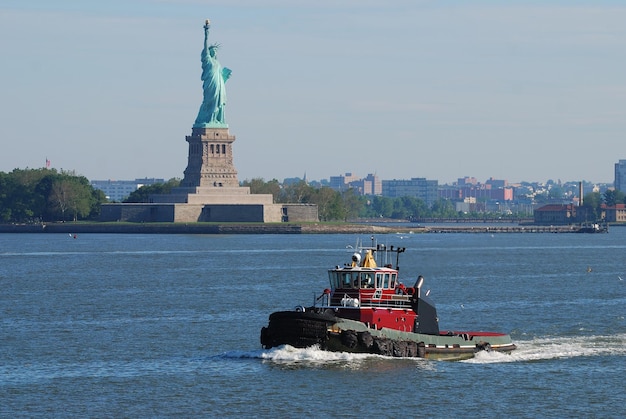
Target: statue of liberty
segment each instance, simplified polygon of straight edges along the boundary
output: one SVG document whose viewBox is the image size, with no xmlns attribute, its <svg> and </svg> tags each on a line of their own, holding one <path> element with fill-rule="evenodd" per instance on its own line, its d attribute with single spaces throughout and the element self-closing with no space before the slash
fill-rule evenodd
<svg viewBox="0 0 626 419">
<path fill-rule="evenodd" d="M 221 128 L 225 128 L 229 126 L 225 123 L 224 113 L 224 109 L 226 102 L 225 82 L 229 79 L 232 72 L 230 69 L 221 66 L 217 59 L 217 51 L 220 44 L 215 44 L 209 45 L 208 39 L 210 26 L 210 22 L 207 18 L 204 28 L 204 47 L 201 54 L 203 90 L 203 101 L 193 127 L 206 128 L 206 127 Z"/>
</svg>

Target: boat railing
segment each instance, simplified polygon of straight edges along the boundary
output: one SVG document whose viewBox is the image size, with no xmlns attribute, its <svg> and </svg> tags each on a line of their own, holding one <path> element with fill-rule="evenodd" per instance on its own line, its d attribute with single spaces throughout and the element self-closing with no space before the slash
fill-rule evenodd
<svg viewBox="0 0 626 419">
<path fill-rule="evenodd" d="M 405 309 L 412 308 L 411 302 L 407 299 L 408 300 L 374 300 L 376 301 L 369 300 L 365 300 L 360 303 L 360 307 L 371 307 L 396 308 Z"/>
<path fill-rule="evenodd" d="M 373 292 L 361 292 L 357 289 L 348 289 L 344 290 L 337 290 L 331 296 L 327 294 L 318 298 L 321 302 L 321 306 L 338 307 L 368 307 L 399 308 L 403 309 L 412 308 L 412 295 L 408 294 L 385 294 L 382 289 L 378 289 Z"/>
<path fill-rule="evenodd" d="M 407 299 L 396 299 L 374 300 L 369 299 L 359 300 L 357 306 L 347 303 L 357 299 L 350 297 L 346 298 L 338 298 L 336 297 L 329 300 L 322 300 L 321 305 L 333 308 L 357 307 L 378 308 L 412 309 L 412 303 Z"/>
</svg>

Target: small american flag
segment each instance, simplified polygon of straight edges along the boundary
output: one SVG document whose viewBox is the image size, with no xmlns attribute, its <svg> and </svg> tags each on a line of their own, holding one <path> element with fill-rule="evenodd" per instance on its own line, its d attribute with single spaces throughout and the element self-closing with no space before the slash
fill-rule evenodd
<svg viewBox="0 0 626 419">
<path fill-rule="evenodd" d="M 46 159 L 46 168 L 49 168 L 50 166 L 50 161 L 47 157 Z"/>
</svg>

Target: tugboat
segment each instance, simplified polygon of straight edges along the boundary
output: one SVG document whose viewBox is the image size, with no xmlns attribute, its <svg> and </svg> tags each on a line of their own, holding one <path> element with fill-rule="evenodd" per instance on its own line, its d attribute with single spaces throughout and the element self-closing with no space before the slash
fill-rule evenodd
<svg viewBox="0 0 626 419">
<path fill-rule="evenodd" d="M 399 257 L 407 248 L 375 244 L 372 236 L 372 247 L 357 246 L 350 262 L 328 270 L 330 284 L 314 302 L 312 307 L 299 306 L 291 311 L 280 311 L 270 314 L 268 327 L 262 327 L 260 338 L 262 346 L 266 349 L 287 345 L 298 348 L 316 346 L 323 350 L 339 352 L 366 353 L 397 357 L 414 357 L 449 360 L 459 360 L 471 358 L 479 351 L 495 351 L 509 353 L 516 348 L 509 335 L 496 332 L 440 330 L 436 309 L 427 292 L 422 291 L 424 279 L 420 274 L 412 287 L 408 287 L 399 281 Z M 391 264 L 395 258 L 395 267 Z"/>
</svg>

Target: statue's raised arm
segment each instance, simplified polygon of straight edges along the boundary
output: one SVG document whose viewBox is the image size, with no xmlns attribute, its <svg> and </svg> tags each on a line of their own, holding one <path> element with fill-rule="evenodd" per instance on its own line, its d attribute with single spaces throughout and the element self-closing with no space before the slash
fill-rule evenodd
<svg viewBox="0 0 626 419">
<path fill-rule="evenodd" d="M 209 19 L 206 19 L 204 27 L 204 48 L 203 53 L 206 53 L 210 47 L 208 39 L 209 37 L 210 26 L 210 22 Z"/>
<path fill-rule="evenodd" d="M 224 117 L 224 108 L 226 104 L 225 82 L 230 78 L 232 72 L 230 69 L 222 67 L 217 59 L 217 51 L 219 48 L 219 44 L 210 44 L 209 39 L 210 21 L 207 19 L 204 26 L 204 47 L 201 54 L 203 90 L 203 101 L 193 127 L 227 127 Z"/>
</svg>

